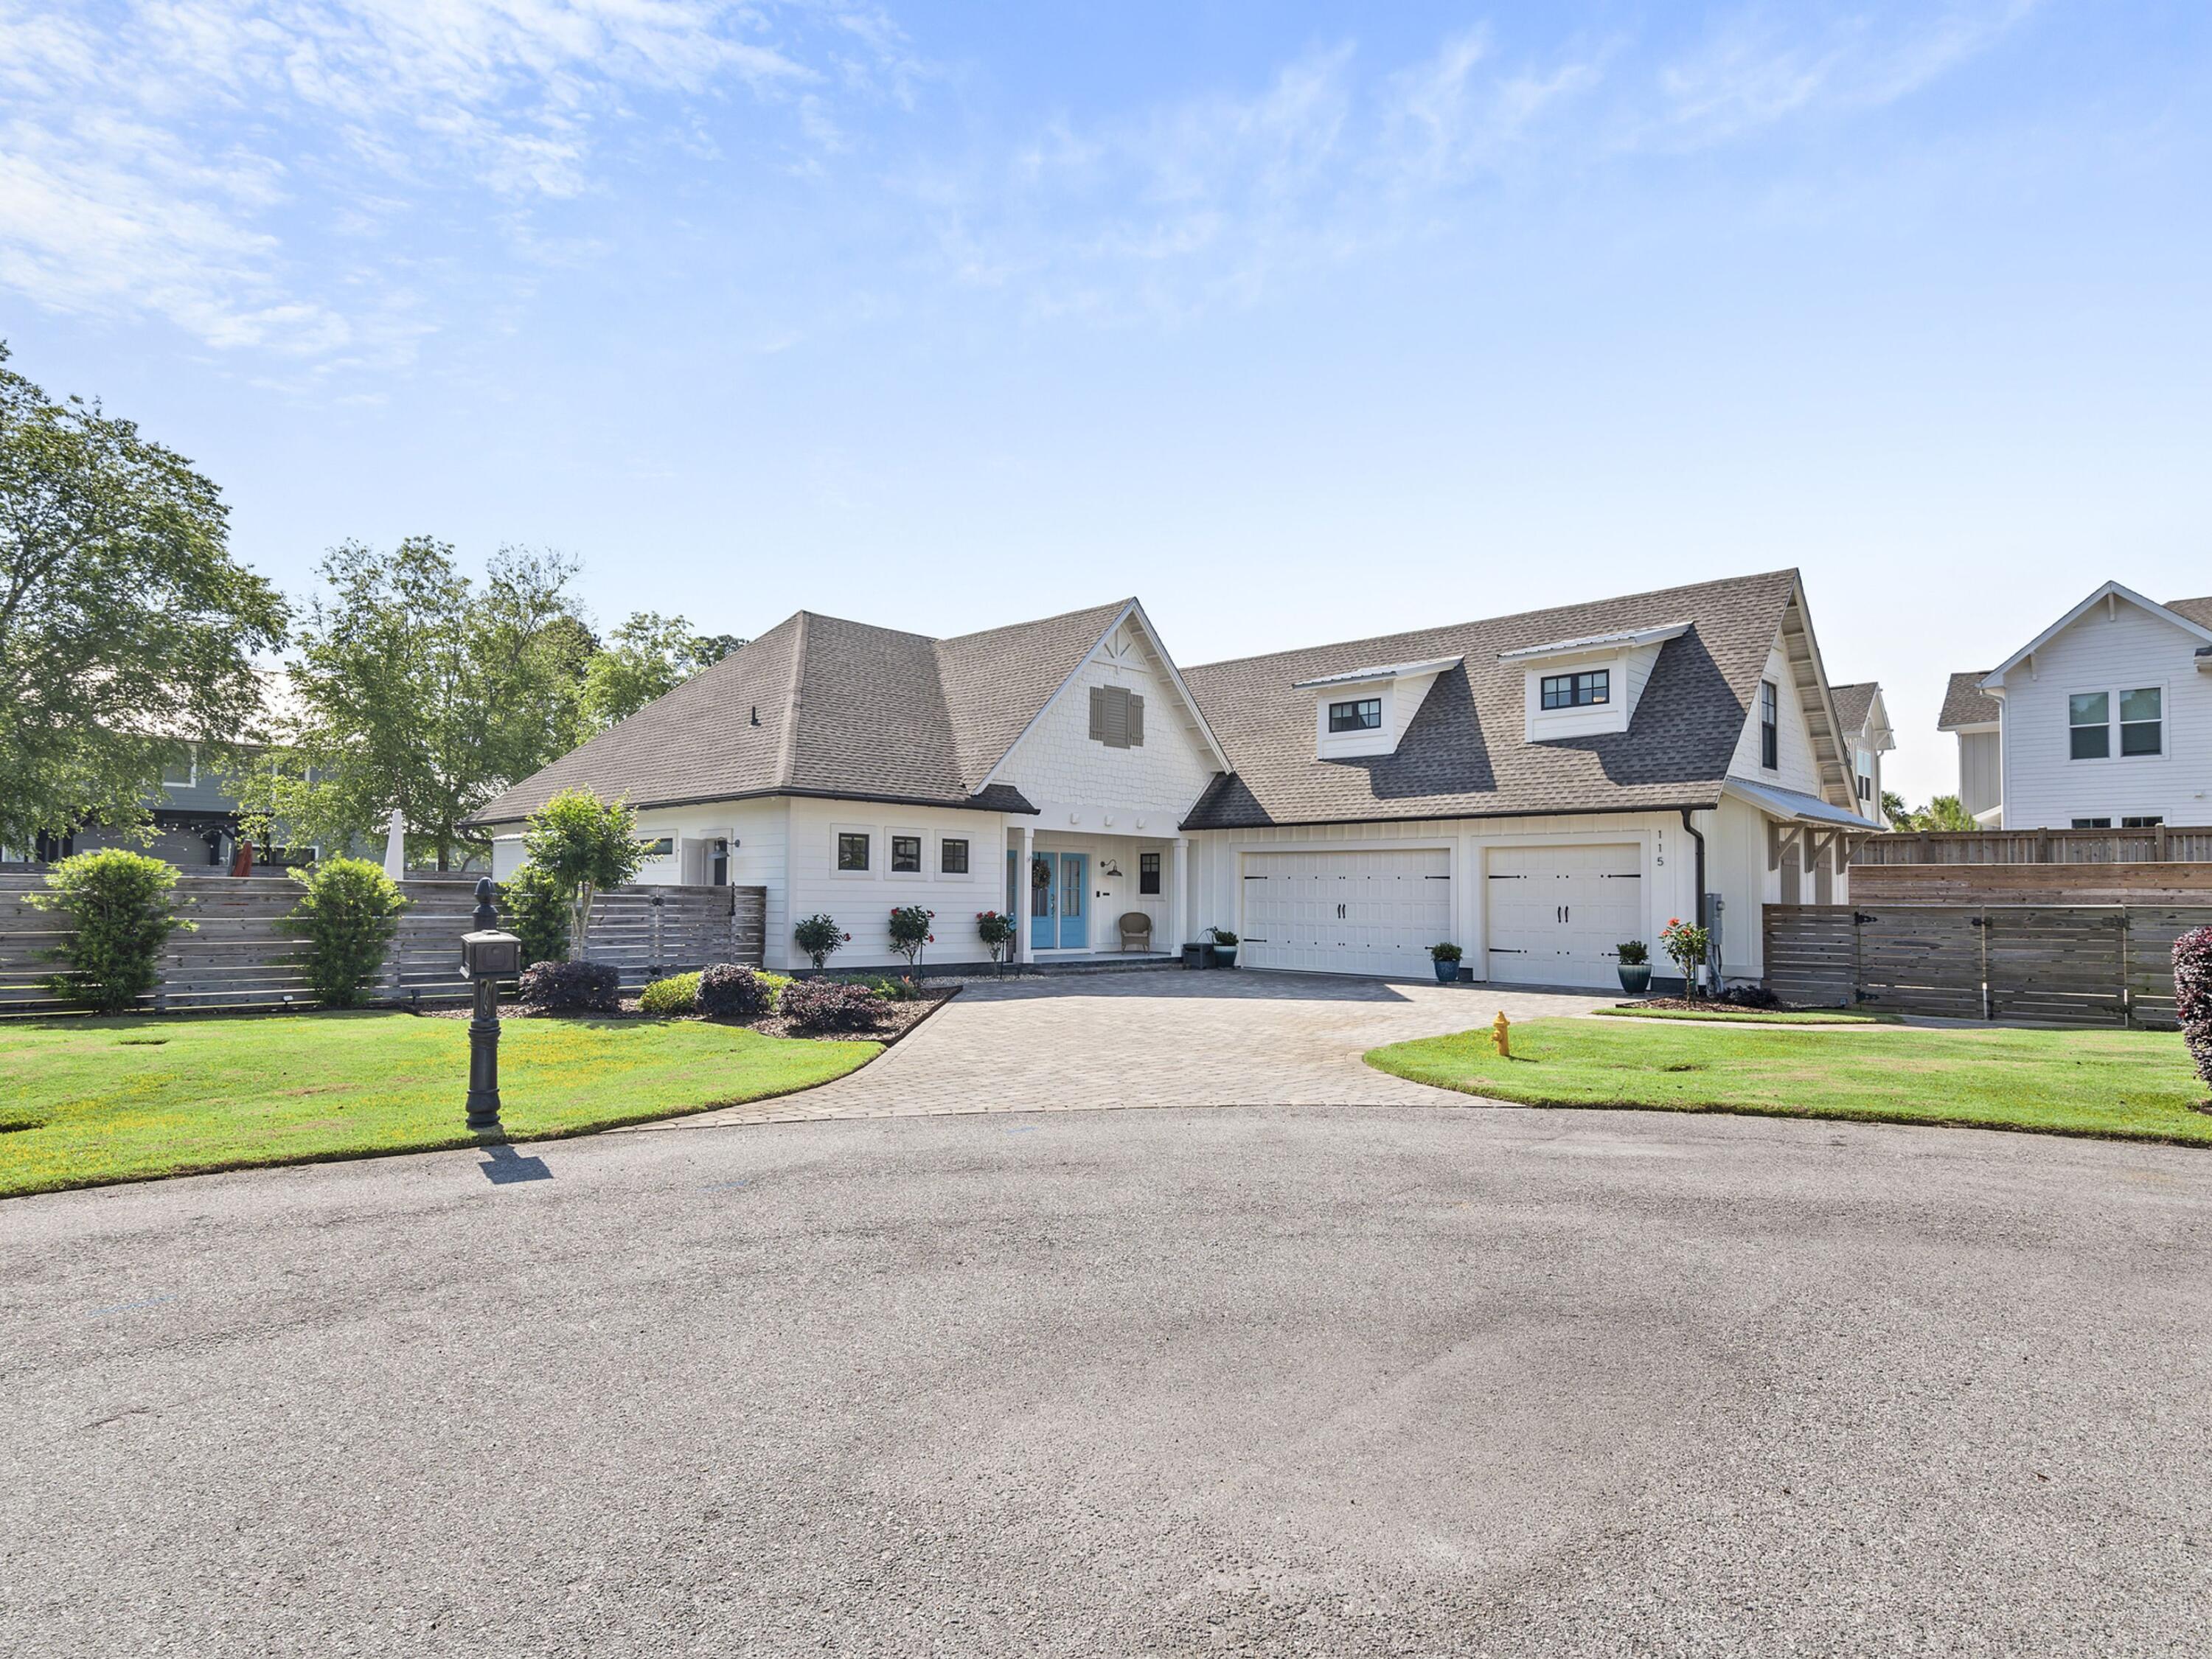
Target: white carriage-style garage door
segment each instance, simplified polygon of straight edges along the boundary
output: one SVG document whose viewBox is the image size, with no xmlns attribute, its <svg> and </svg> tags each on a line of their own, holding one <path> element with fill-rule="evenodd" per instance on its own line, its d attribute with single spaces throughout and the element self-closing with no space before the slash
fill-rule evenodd
<svg viewBox="0 0 2212 1659">
<path fill-rule="evenodd" d="M 1449 850 L 1439 848 L 1245 854 L 1242 863 L 1243 962 L 1253 968 L 1416 977 L 1432 974 L 1429 946 L 1454 938 Z"/>
<path fill-rule="evenodd" d="M 1645 937 L 1641 848 L 1637 843 L 1491 848 L 1486 871 L 1487 943 L 1491 981 L 1540 985 L 1618 987 L 1616 945 Z"/>
</svg>

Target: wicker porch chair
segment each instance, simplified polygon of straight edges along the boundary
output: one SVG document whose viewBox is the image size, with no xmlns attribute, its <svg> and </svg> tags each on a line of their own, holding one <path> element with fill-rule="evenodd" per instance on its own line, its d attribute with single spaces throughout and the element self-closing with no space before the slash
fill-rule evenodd
<svg viewBox="0 0 2212 1659">
<path fill-rule="evenodd" d="M 1152 923 L 1149 915 L 1141 912 L 1130 912 L 1122 914 L 1118 922 L 1121 950 L 1125 952 L 1134 951 L 1149 951 L 1151 945 Z"/>
</svg>

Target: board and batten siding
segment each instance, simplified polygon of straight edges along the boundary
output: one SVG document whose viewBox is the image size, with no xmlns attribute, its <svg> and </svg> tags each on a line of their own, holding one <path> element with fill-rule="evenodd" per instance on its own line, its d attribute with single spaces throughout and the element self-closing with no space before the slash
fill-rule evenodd
<svg viewBox="0 0 2212 1659">
<path fill-rule="evenodd" d="M 1189 849 L 1190 910 L 1194 938 L 1212 925 L 1242 933 L 1242 855 L 1246 853 L 1438 847 L 1449 854 L 1454 921 L 1452 939 L 1466 952 L 1466 965 L 1479 978 L 1486 977 L 1487 852 L 1496 847 L 1631 843 L 1639 847 L 1644 902 L 1642 937 L 1661 975 L 1670 971 L 1656 939 L 1668 919 L 1694 912 L 1694 847 L 1676 813 L 1643 813 L 1478 819 L 1454 818 L 1196 832 Z M 1727 972 L 1747 978 L 1758 973 L 1759 889 L 1728 890 L 1732 916 L 1747 915 L 1747 926 L 1729 931 Z M 1750 936 L 1749 956 L 1741 959 L 1735 950 L 1745 933 Z M 1716 815 L 1699 814 L 1701 828 Z"/>
<path fill-rule="evenodd" d="M 2001 805 L 2003 801 L 2001 734 L 1996 727 L 1985 730 L 1960 732 L 1958 737 L 1960 750 L 1960 797 L 1966 812 L 1977 816 Z"/>
<path fill-rule="evenodd" d="M 2194 654 L 2201 638 L 2121 599 L 2110 608 L 2098 603 L 2034 653 L 2008 673 L 2004 682 L 2002 764 L 2005 829 L 2067 828 L 2075 818 L 2158 814 L 2172 824 L 2212 822 L 2212 676 L 2198 672 Z M 2075 761 L 2069 757 L 2069 696 L 2075 692 L 2118 691 L 2155 685 L 2164 691 L 2165 751 L 2161 756 Z"/>
</svg>

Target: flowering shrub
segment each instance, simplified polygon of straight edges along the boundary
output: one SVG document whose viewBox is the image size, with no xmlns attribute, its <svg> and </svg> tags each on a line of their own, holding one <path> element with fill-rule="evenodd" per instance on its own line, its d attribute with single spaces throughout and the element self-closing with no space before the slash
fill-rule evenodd
<svg viewBox="0 0 2212 1659">
<path fill-rule="evenodd" d="M 1662 945 L 1680 970 L 1689 988 L 1695 988 L 1697 969 L 1705 961 L 1710 947 L 1710 932 L 1705 927 L 1683 923 L 1679 918 L 1671 918 L 1659 936 Z"/>
<path fill-rule="evenodd" d="M 809 957 L 814 969 L 822 969 L 828 957 L 850 940 L 850 935 L 842 931 L 833 918 L 826 914 L 817 914 L 801 921 L 794 928 L 794 941 Z"/>
<path fill-rule="evenodd" d="M 570 960 L 538 963 L 525 969 L 520 982 L 519 999 L 526 1007 L 545 1012 L 615 1012 L 619 1005 L 619 975 L 617 969 L 610 964 Z"/>
<path fill-rule="evenodd" d="M 863 986 L 828 980 L 796 981 L 782 994 L 781 1011 L 796 1029 L 811 1031 L 859 1031 L 873 1030 L 884 1009 L 884 1000 L 877 993 Z"/>
<path fill-rule="evenodd" d="M 2212 927 L 2187 933 L 2175 941 L 2172 957 L 2177 994 L 2177 1012 L 2187 1047 L 2202 1079 L 2212 1085 Z"/>
<path fill-rule="evenodd" d="M 994 964 L 999 963 L 1015 939 L 1016 925 L 1012 918 L 993 910 L 986 910 L 976 915 L 977 930 L 980 939 L 988 950 Z"/>
<path fill-rule="evenodd" d="M 757 972 L 745 966 L 723 963 L 708 967 L 699 976 L 696 1006 L 700 1012 L 710 1018 L 753 1018 L 769 1013 L 775 1000 L 773 992 Z"/>
<path fill-rule="evenodd" d="M 906 957 L 911 972 L 925 947 L 934 940 L 931 925 L 933 921 L 933 912 L 917 905 L 892 908 L 890 921 L 890 940 L 893 949 Z"/>
</svg>

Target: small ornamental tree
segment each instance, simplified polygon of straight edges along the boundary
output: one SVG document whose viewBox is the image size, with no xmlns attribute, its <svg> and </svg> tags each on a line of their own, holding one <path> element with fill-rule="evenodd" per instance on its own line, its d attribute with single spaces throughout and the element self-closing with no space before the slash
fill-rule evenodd
<svg viewBox="0 0 2212 1659">
<path fill-rule="evenodd" d="M 307 977 L 320 1001 L 331 1007 L 355 1007 L 380 970 L 408 901 L 379 865 L 363 860 L 334 856 L 320 860 L 308 870 L 291 872 L 305 887 L 299 906 L 281 924 L 285 930 L 309 940 Z"/>
<path fill-rule="evenodd" d="M 102 1014 L 126 1012 L 158 982 L 158 955 L 172 932 L 192 928 L 174 914 L 173 898 L 178 872 L 163 860 L 112 848 L 76 855 L 57 864 L 46 878 L 50 892 L 28 896 L 33 906 L 66 914 L 73 931 L 66 945 L 47 954 L 69 965 L 47 982 L 55 994 L 90 1005 Z"/>
<path fill-rule="evenodd" d="M 933 942 L 932 926 L 934 912 L 918 906 L 894 907 L 890 916 L 890 941 L 892 947 L 907 959 L 910 975 L 917 965 L 920 956 L 927 945 Z"/>
<path fill-rule="evenodd" d="M 592 899 L 596 892 L 631 881 L 646 854 L 635 832 L 635 811 L 623 800 L 605 801 L 589 790 L 574 789 L 558 793 L 526 821 L 523 840 L 528 861 L 544 872 L 568 905 L 569 957 L 580 961 L 586 957 Z"/>
<path fill-rule="evenodd" d="M 526 862 L 507 879 L 501 892 L 509 927 L 521 941 L 522 961 L 526 967 L 540 962 L 562 960 L 567 956 L 569 940 L 569 900 L 556 880 L 535 862 Z"/>
<path fill-rule="evenodd" d="M 986 910 L 976 915 L 978 937 L 989 952 L 994 965 L 1000 964 L 1015 939 L 1016 925 L 1012 918 L 993 910 Z"/>
<path fill-rule="evenodd" d="M 1705 961 L 1710 947 L 1710 932 L 1705 927 L 1683 923 L 1679 918 L 1672 918 L 1659 936 L 1662 945 L 1683 974 L 1686 990 L 1695 991 L 1697 968 Z"/>
<path fill-rule="evenodd" d="M 2212 1085 L 2212 927 L 2188 932 L 2175 941 L 2172 957 L 2176 988 L 2177 1012 L 2189 1052 L 2203 1080 Z"/>
<path fill-rule="evenodd" d="M 808 956 L 814 969 L 820 971 L 829 957 L 850 940 L 850 935 L 843 932 L 833 918 L 826 914 L 817 914 L 801 921 L 794 928 L 793 938 L 801 951 Z"/>
</svg>

